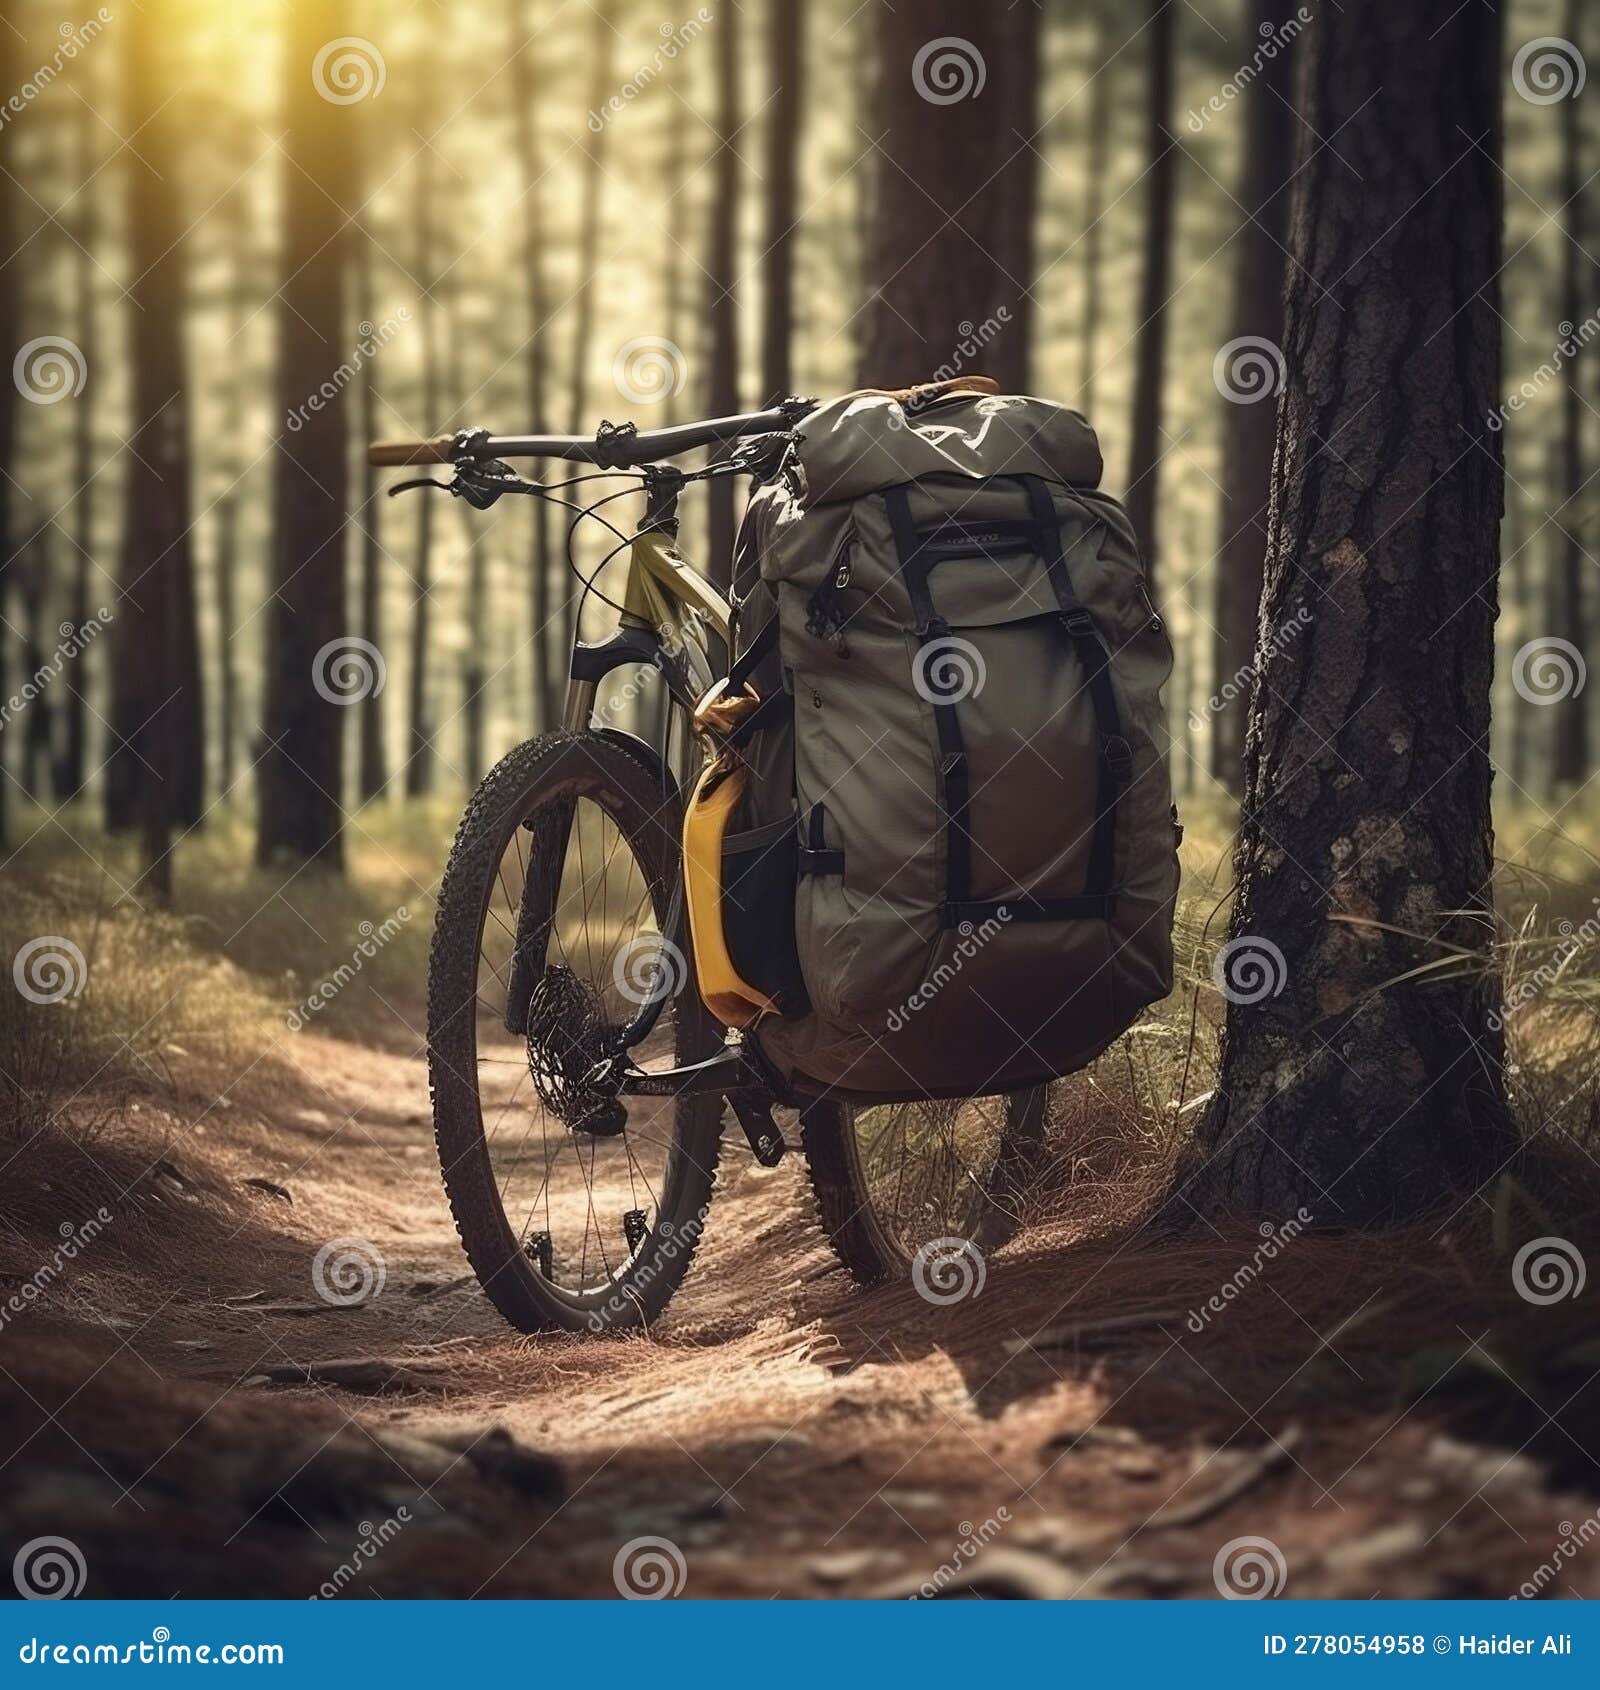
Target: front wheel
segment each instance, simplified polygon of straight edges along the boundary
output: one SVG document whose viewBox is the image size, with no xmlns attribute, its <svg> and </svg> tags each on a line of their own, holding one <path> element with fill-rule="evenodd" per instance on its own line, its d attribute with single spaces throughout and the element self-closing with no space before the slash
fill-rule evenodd
<svg viewBox="0 0 1600 1690">
<path fill-rule="evenodd" d="M 642 1069 L 666 1068 L 711 1056 L 722 1038 L 700 1003 L 688 950 L 673 928 L 681 820 L 679 793 L 635 754 L 597 733 L 558 733 L 525 743 L 502 759 L 479 786 L 459 827 L 440 891 L 429 976 L 428 1047 L 437 1141 L 449 1201 L 470 1263 L 496 1308 L 518 1329 L 612 1330 L 648 1325 L 659 1314 L 687 1271 L 710 1201 L 720 1130 L 721 1098 L 596 1098 L 582 1083 L 647 997 L 666 1000 L 653 1029 L 630 1054 Z"/>
<path fill-rule="evenodd" d="M 1047 1087 L 1007 1095 L 952 1101 L 922 1101 L 865 1106 L 815 1105 L 801 1113 L 802 1137 L 819 1218 L 835 1254 L 858 1282 L 872 1284 L 913 1275 L 940 1277 L 954 1255 L 989 1252 L 1007 1241 L 1021 1225 L 1021 1206 L 1043 1156 Z"/>
</svg>

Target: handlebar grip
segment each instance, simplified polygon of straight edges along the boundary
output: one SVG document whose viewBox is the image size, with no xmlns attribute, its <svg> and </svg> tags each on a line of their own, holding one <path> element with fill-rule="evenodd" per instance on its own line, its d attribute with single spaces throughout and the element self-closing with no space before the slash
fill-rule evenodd
<svg viewBox="0 0 1600 1690">
<path fill-rule="evenodd" d="M 441 435 L 430 439 L 377 441 L 369 444 L 367 451 L 368 462 L 375 466 L 399 466 L 423 464 L 447 463 L 451 461 L 456 439 L 455 435 Z"/>
</svg>

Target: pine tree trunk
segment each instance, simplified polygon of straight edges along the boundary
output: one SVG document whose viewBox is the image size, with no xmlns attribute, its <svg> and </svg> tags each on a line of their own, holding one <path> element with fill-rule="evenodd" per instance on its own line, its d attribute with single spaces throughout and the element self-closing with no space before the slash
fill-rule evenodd
<svg viewBox="0 0 1600 1690">
<path fill-rule="evenodd" d="M 731 415 L 739 410 L 739 366 L 736 302 L 735 246 L 740 182 L 739 126 L 740 120 L 738 11 L 726 7 L 715 25 L 716 84 L 714 157 L 712 163 L 713 191 L 705 271 L 706 313 L 710 342 L 707 400 L 709 415 Z M 707 566 L 710 579 L 725 592 L 730 588 L 735 525 L 735 485 L 732 476 L 711 481 L 708 491 L 709 534 Z"/>
<path fill-rule="evenodd" d="M 1004 115 L 1000 141 L 1003 162 L 991 186 L 992 250 L 1007 316 L 978 326 L 968 342 L 977 342 L 970 353 L 963 349 L 958 372 L 991 374 L 1005 393 L 1024 393 L 1032 391 L 1035 255 L 1039 162 L 1038 85 L 1042 0 L 1017 0 L 1004 12 L 998 61 L 994 67 Z"/>
<path fill-rule="evenodd" d="M 339 9 L 322 0 L 299 0 L 291 9 L 284 65 L 285 140 L 283 280 L 279 291 L 278 414 L 283 431 L 275 456 L 273 588 L 268 607 L 268 647 L 256 857 L 264 865 L 283 858 L 341 868 L 346 705 L 373 685 L 373 664 L 347 654 L 344 551 L 348 440 L 347 383 L 331 379 L 345 360 L 344 277 L 346 206 L 352 199 L 349 166 L 358 111 L 323 99 L 309 70 L 321 44 L 342 34 Z"/>
<path fill-rule="evenodd" d="M 1245 817 L 1238 849 L 1232 938 L 1218 965 L 1230 997 L 1219 1084 L 1198 1138 L 1205 1160 L 1181 1189 L 1186 1204 L 1282 1217 L 1304 1206 L 1324 1226 L 1369 1225 L 1419 1211 L 1492 1175 L 1515 1147 L 1504 1099 L 1492 928 L 1489 717 L 1502 489 L 1500 436 L 1486 426 L 1498 376 L 1501 227 L 1499 18 L 1488 6 L 1348 0 L 1338 18 L 1319 12 L 1307 35 L 1307 126 L 1327 141 L 1307 160 L 1292 216 L 1285 327 L 1287 369 L 1266 569 L 1265 626 L 1301 625 L 1298 638 L 1266 651 L 1247 743 Z"/>
<path fill-rule="evenodd" d="M 1174 43 L 1179 0 L 1151 0 L 1151 16 L 1146 28 L 1147 74 L 1145 97 L 1147 131 L 1143 247 L 1126 506 L 1145 561 L 1147 577 L 1153 588 L 1160 568 L 1157 522 L 1160 463 L 1165 449 L 1162 428 L 1165 355 L 1173 244 L 1175 183 L 1179 152 L 1171 131 Z"/>
<path fill-rule="evenodd" d="M 52 573 L 53 531 L 48 521 L 36 530 L 29 544 L 21 575 L 23 674 L 31 677 L 41 672 L 53 640 L 45 637 L 45 592 Z M 20 786 L 29 799 L 39 803 L 50 789 L 54 702 L 49 686 L 40 687 L 22 713 L 23 747 Z"/>
<path fill-rule="evenodd" d="M 1096 23 L 1094 61 L 1090 82 L 1089 129 L 1084 175 L 1085 194 L 1083 248 L 1084 299 L 1080 330 L 1080 360 L 1079 407 L 1093 421 L 1097 344 L 1101 311 L 1103 224 L 1105 213 L 1107 164 L 1116 66 L 1113 55 L 1114 34 L 1109 7 L 1103 3 Z"/>
<path fill-rule="evenodd" d="M 77 114 L 75 160 L 78 188 L 74 265 L 77 284 L 78 343 L 88 371 L 100 366 L 94 254 L 98 237 L 95 203 L 101 121 L 92 103 L 85 99 Z M 69 620 L 80 631 L 90 619 L 90 589 L 94 544 L 93 527 L 95 479 L 95 390 L 91 381 L 73 402 L 74 555 L 72 561 Z M 55 785 L 57 798 L 67 803 L 81 794 L 87 778 L 88 750 L 88 694 L 95 658 L 86 645 L 73 660 L 65 689 L 63 738 Z"/>
<path fill-rule="evenodd" d="M 767 33 L 769 81 L 773 94 L 766 111 L 767 137 L 765 174 L 766 219 L 762 265 L 764 284 L 762 327 L 762 403 L 769 403 L 790 395 L 793 385 L 791 358 L 794 312 L 794 237 L 797 213 L 799 139 L 804 90 L 806 8 L 803 0 L 771 0 Z"/>
<path fill-rule="evenodd" d="M 236 772 L 236 752 L 239 723 L 238 667 L 235 656 L 234 638 L 238 627 L 237 611 L 238 531 L 239 497 L 236 490 L 224 495 L 216 507 L 214 568 L 219 618 L 219 768 L 221 793 L 231 795 Z"/>
<path fill-rule="evenodd" d="M 366 462 L 363 453 L 360 488 L 360 553 L 359 624 L 362 638 L 381 653 L 383 649 L 382 581 L 383 573 L 382 516 L 384 497 L 375 468 Z M 388 784 L 384 696 L 375 688 L 360 703 L 357 789 L 362 804 L 381 798 Z M 357 218 L 352 234 L 359 244 L 359 255 L 354 269 L 358 292 L 357 310 L 362 323 L 375 324 L 375 249 L 363 214 Z M 364 359 L 358 383 L 358 438 L 365 442 L 380 435 L 376 358 Z M 366 184 L 371 184 L 373 172 L 366 172 Z"/>
<path fill-rule="evenodd" d="M 417 497 L 413 573 L 414 592 L 410 633 L 407 712 L 407 751 L 403 785 L 408 799 L 424 796 L 432 791 L 434 755 L 429 709 L 429 658 L 432 580 L 433 504 L 429 493 Z M 418 154 L 416 275 L 419 287 L 418 307 L 421 359 L 419 410 L 427 430 L 439 427 L 440 393 L 437 305 L 432 293 L 439 279 L 435 236 L 436 178 L 432 140 L 432 103 L 424 86 L 418 96 L 418 127 L 429 142 Z"/>
<path fill-rule="evenodd" d="M 1291 44 L 1286 42 L 1274 52 L 1245 96 L 1246 120 L 1230 348 L 1219 367 L 1223 397 L 1221 535 L 1216 561 L 1213 661 L 1214 696 L 1233 682 L 1233 693 L 1211 718 L 1211 774 L 1237 795 L 1242 789 L 1244 740 L 1249 698 L 1248 675 L 1257 640 L 1279 387 L 1276 363 L 1282 336 L 1288 189 L 1296 141 Z M 1256 51 L 1282 39 L 1283 28 L 1299 8 L 1299 0 L 1253 0 L 1249 42 Z"/>
<path fill-rule="evenodd" d="M 174 824 L 197 821 L 201 804 L 202 709 L 192 559 L 188 404 L 182 321 L 185 294 L 184 225 L 178 198 L 184 115 L 182 101 L 170 98 L 164 60 L 175 32 L 169 5 L 152 0 L 123 20 L 128 134 L 139 134 L 140 145 L 123 153 L 127 193 L 131 431 L 125 460 L 124 511 L 112 664 L 111 735 L 105 786 L 106 822 L 111 829 L 139 828 L 144 863 L 138 889 L 166 902 L 172 893 L 171 830 Z"/>
<path fill-rule="evenodd" d="M 15 255 L 18 246 L 20 197 L 16 136 L 19 124 L 0 125 L 0 318 L 20 344 L 22 267 Z M 14 381 L 0 379 L 0 629 L 6 627 L 10 612 L 10 586 L 13 576 L 14 479 L 16 460 L 18 390 Z M 18 85 L 23 36 L 15 29 L 0 28 L 0 85 L 10 90 Z M 5 767 L 11 736 L 7 723 L 0 721 L 0 847 L 9 841 L 10 782 Z M 6 642 L 0 638 L 0 698 L 9 697 Z"/>
<path fill-rule="evenodd" d="M 866 104 L 864 123 L 879 140 L 869 178 L 863 265 L 867 299 L 859 316 L 858 379 L 864 386 L 902 386 L 942 373 L 983 370 L 1010 357 L 1019 368 L 1026 359 L 1005 349 L 1006 338 L 1022 330 L 1018 288 L 1032 277 L 1011 275 L 996 259 L 995 182 L 1013 168 L 1028 173 L 1017 154 L 1024 145 L 1007 104 L 1013 88 L 1005 67 L 1013 61 L 1024 10 L 998 5 L 974 6 L 964 0 L 922 0 L 916 7 L 878 0 L 873 11 L 876 86 Z"/>
<path fill-rule="evenodd" d="M 1587 408 L 1580 392 L 1578 358 L 1565 357 L 1562 368 L 1562 475 L 1556 527 L 1560 537 L 1554 632 L 1588 656 L 1584 586 L 1589 566 L 1580 532 L 1581 516 L 1579 504 L 1591 472 L 1584 462 L 1584 420 Z M 1564 239 L 1560 242 L 1563 339 L 1593 312 L 1581 294 L 1580 266 L 1593 264 L 1584 253 L 1581 101 L 1576 91 L 1561 103 L 1561 196 Z M 1553 777 L 1558 788 L 1576 789 L 1590 774 L 1587 723 L 1588 697 L 1576 693 L 1550 706 L 1554 718 Z M 1567 40 L 1580 55 L 1580 0 L 1567 0 L 1564 22 Z"/>
<path fill-rule="evenodd" d="M 524 0 L 510 0 L 510 83 L 514 125 L 523 174 L 523 283 L 528 301 L 529 323 L 527 345 L 528 402 L 527 431 L 537 433 L 547 431 L 550 406 L 547 324 L 550 308 L 545 276 L 543 158 L 536 121 L 536 36 L 525 28 Z M 552 513 L 545 500 L 531 500 L 532 539 L 530 552 L 532 629 L 530 649 L 533 712 L 536 725 L 546 729 L 559 721 L 565 651 L 554 651 L 556 629 L 551 626 L 556 564 L 551 545 Z"/>
</svg>

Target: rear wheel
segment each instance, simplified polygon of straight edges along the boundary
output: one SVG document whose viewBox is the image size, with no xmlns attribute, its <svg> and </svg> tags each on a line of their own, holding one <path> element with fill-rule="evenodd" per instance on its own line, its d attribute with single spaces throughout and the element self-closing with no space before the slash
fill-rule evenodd
<svg viewBox="0 0 1600 1690">
<path fill-rule="evenodd" d="M 1008 1095 L 955 1101 L 924 1101 L 866 1106 L 816 1105 L 802 1112 L 803 1142 L 821 1223 L 836 1254 L 855 1279 L 868 1284 L 914 1275 L 939 1277 L 961 1253 L 992 1251 L 1013 1236 L 1021 1221 L 1021 1206 L 1043 1152 L 1047 1089 L 1042 1087 Z"/>
<path fill-rule="evenodd" d="M 645 1326 L 660 1313 L 686 1272 L 709 1205 L 720 1131 L 721 1097 L 605 1099 L 583 1083 L 620 1029 L 658 989 L 665 1000 L 654 1029 L 631 1055 L 643 1069 L 670 1067 L 714 1054 L 722 1037 L 700 1004 L 687 948 L 670 928 L 679 865 L 680 800 L 636 755 L 597 733 L 551 735 L 511 751 L 481 783 L 462 821 L 441 887 L 429 976 L 429 1064 L 441 1165 L 449 1200 L 471 1265 L 498 1310 L 519 1329 L 606 1330 Z"/>
</svg>

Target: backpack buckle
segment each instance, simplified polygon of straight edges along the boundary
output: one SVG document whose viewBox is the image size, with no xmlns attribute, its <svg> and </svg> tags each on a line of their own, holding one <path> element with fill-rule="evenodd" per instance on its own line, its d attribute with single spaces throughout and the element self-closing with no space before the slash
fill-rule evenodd
<svg viewBox="0 0 1600 1690">
<path fill-rule="evenodd" d="M 1093 638 L 1097 632 L 1096 626 L 1090 612 L 1079 603 L 1067 608 L 1063 608 L 1060 613 L 1062 622 L 1069 635 L 1074 639 Z"/>
<path fill-rule="evenodd" d="M 1119 786 L 1127 785 L 1132 776 L 1132 749 L 1128 741 L 1119 734 L 1102 740 L 1100 751 L 1103 765 Z"/>
</svg>

